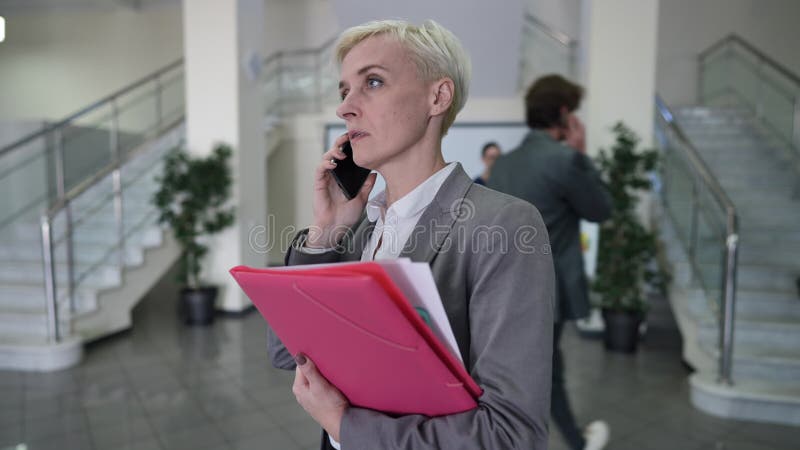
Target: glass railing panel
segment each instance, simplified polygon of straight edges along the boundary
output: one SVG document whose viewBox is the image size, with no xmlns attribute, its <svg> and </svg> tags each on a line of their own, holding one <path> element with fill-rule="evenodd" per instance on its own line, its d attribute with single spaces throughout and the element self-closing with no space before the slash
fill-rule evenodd
<svg viewBox="0 0 800 450">
<path fill-rule="evenodd" d="M 664 193 L 668 207 L 668 211 L 672 219 L 678 234 L 684 242 L 688 242 L 691 231 L 692 215 L 692 193 L 693 177 L 686 161 L 681 156 L 674 142 L 668 141 L 667 147 L 664 154 L 664 172 L 665 188 Z"/>
<path fill-rule="evenodd" d="M 724 223 L 724 216 L 718 207 L 711 193 L 705 185 L 701 183 L 697 187 L 696 232 L 693 255 L 693 263 L 699 274 L 698 278 L 701 282 L 712 310 L 715 314 L 715 318 L 719 318 L 718 312 L 722 309 L 722 290 L 724 271 L 725 228 Z"/>
<path fill-rule="evenodd" d="M 555 39 L 538 25 L 530 21 L 526 21 L 523 27 L 521 46 L 520 89 L 525 89 L 536 79 L 546 74 L 557 73 L 572 79 L 576 76 L 574 67 L 575 55 L 575 46 L 565 44 Z"/>
<path fill-rule="evenodd" d="M 690 158 L 691 149 L 661 117 L 657 115 L 656 132 L 663 159 L 662 167 L 664 184 L 662 194 L 666 210 L 678 237 L 683 246 L 690 263 L 693 281 L 702 289 L 709 303 L 709 307 L 717 320 L 722 303 L 722 291 L 724 272 L 723 258 L 725 246 L 726 228 L 726 215 L 710 188 L 703 180 Z"/>
<path fill-rule="evenodd" d="M 760 83 L 759 66 L 758 61 L 736 50 L 731 49 L 728 54 L 728 63 L 730 80 L 729 84 L 736 92 L 736 100 L 743 103 L 753 111 L 760 95 L 759 89 Z"/>
<path fill-rule="evenodd" d="M 142 234 L 148 226 L 155 225 L 157 218 L 157 212 L 155 207 L 152 203 L 152 198 L 158 188 L 157 178 L 163 170 L 163 159 L 171 149 L 155 146 L 122 168 L 123 189 L 122 198 L 124 217 L 124 233 L 126 241 L 132 241 L 137 244 L 141 244 L 143 238 Z"/>
<path fill-rule="evenodd" d="M 147 138 L 149 133 L 157 129 L 159 110 L 157 92 L 154 85 L 147 84 L 143 88 L 137 89 L 117 99 L 116 104 L 116 109 L 118 128 L 118 135 L 120 154 L 123 155 L 141 145 Z"/>
<path fill-rule="evenodd" d="M 113 184 L 110 176 L 96 185 L 86 194 L 92 197 L 91 201 L 87 201 L 86 208 L 82 208 L 73 214 L 72 238 L 73 254 L 75 258 L 73 273 L 73 284 L 76 289 L 88 288 L 92 289 L 109 287 L 114 285 L 118 278 L 115 269 L 118 265 L 119 258 L 117 233 L 113 195 Z"/>
<path fill-rule="evenodd" d="M 320 48 L 276 53 L 265 60 L 260 77 L 261 89 L 264 101 L 265 116 L 274 119 L 286 114 L 319 111 L 323 106 L 332 104 L 338 100 L 338 72 L 332 59 L 333 40 L 330 40 Z"/>
<path fill-rule="evenodd" d="M 19 232 L 31 232 L 19 229 L 30 223 L 38 223 L 39 217 L 48 204 L 49 199 L 48 192 L 49 177 L 48 177 L 50 141 L 47 136 L 41 136 L 5 154 L 0 160 L 0 223 L 0 241 L 5 242 L 13 242 Z"/>
<path fill-rule="evenodd" d="M 185 110 L 185 79 L 182 70 L 171 72 L 161 78 L 161 102 L 162 126 L 167 126 L 172 124 L 184 116 Z"/>
<path fill-rule="evenodd" d="M 61 135 L 60 144 L 63 150 L 65 188 L 65 192 L 68 192 L 111 163 L 113 159 L 111 144 L 112 112 L 110 105 L 98 108 L 80 117 L 61 129 Z M 53 151 L 53 158 L 57 158 L 57 153 Z M 54 146 L 60 145 L 58 142 L 54 142 Z M 54 168 L 56 163 L 52 162 Z"/>
<path fill-rule="evenodd" d="M 276 68 L 274 70 L 266 74 L 266 76 L 262 78 L 261 87 L 264 100 L 265 115 L 267 116 L 280 115 L 280 101 L 281 97 L 280 84 L 280 75 Z"/>
<path fill-rule="evenodd" d="M 725 52 L 720 51 L 706 59 L 702 67 L 701 88 L 703 102 L 709 104 L 724 100 L 729 94 L 729 86 L 728 61 L 725 56 Z"/>
<path fill-rule="evenodd" d="M 778 78 L 765 75 L 763 83 L 760 116 L 770 129 L 774 133 L 786 144 L 792 145 L 794 129 L 795 105 L 795 100 L 796 96 L 800 95 L 800 86 L 796 92 L 791 92 L 790 88 L 783 85 Z"/>
</svg>

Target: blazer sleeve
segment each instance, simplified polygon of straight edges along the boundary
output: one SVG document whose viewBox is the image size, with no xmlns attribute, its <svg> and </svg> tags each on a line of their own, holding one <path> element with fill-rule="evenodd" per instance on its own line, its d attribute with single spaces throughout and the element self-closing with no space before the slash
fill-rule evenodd
<svg viewBox="0 0 800 450">
<path fill-rule="evenodd" d="M 488 230 L 504 230 L 498 233 L 491 231 L 486 239 L 464 258 L 469 258 L 469 310 L 471 375 L 484 390 L 476 409 L 462 413 L 432 418 L 420 415 L 393 417 L 368 409 L 349 407 L 343 418 L 340 431 L 342 450 L 386 449 L 439 449 L 443 448 L 492 450 L 509 449 L 547 449 L 552 357 L 554 282 L 554 272 L 546 229 L 539 213 L 531 204 L 512 199 L 496 216 Z"/>
<path fill-rule="evenodd" d="M 584 154 L 574 151 L 565 171 L 566 176 L 560 178 L 564 194 L 567 200 L 579 217 L 592 222 L 601 222 L 610 218 L 612 211 L 612 199 L 598 172 L 589 158 Z"/>
<path fill-rule="evenodd" d="M 310 254 L 295 250 L 298 243 L 305 239 L 309 229 L 304 229 L 297 233 L 291 243 L 285 257 L 285 265 L 289 266 L 294 265 L 299 265 L 337 262 L 341 260 L 342 252 L 334 250 L 320 254 Z M 271 362 L 274 367 L 281 369 L 294 370 L 296 366 L 293 357 L 268 325 L 267 330 L 268 354 Z"/>
</svg>

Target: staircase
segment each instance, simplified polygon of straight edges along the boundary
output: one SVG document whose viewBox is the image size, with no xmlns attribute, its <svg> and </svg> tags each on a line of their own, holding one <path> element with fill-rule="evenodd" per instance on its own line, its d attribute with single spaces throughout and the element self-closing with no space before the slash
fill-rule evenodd
<svg viewBox="0 0 800 450">
<path fill-rule="evenodd" d="M 70 273 L 66 249 L 65 216 L 63 211 L 53 219 L 53 235 L 59 330 L 59 344 L 53 345 L 48 326 L 47 301 L 45 287 L 41 227 L 37 216 L 28 216 L 11 224 L 0 236 L 0 369 L 53 370 L 70 366 L 80 360 L 82 343 L 130 327 L 130 310 L 146 291 L 177 260 L 178 248 L 156 223 L 156 211 L 149 200 L 157 187 L 155 177 L 160 172 L 164 154 L 179 145 L 183 137 L 183 126 L 179 125 L 145 143 L 134 158 L 122 166 L 124 226 L 125 234 L 122 266 L 116 249 L 118 236 L 114 210 L 112 182 L 110 175 L 94 184 L 71 202 L 71 212 L 74 225 L 72 236 L 74 294 L 70 300 L 68 292 Z"/>
<path fill-rule="evenodd" d="M 684 337 L 684 357 L 697 371 L 691 380 L 693 403 L 699 408 L 717 415 L 770 422 L 800 425 L 800 292 L 796 282 L 800 276 L 800 198 L 796 191 L 800 178 L 786 149 L 757 126 L 748 110 L 738 107 L 688 107 L 675 110 L 677 122 L 736 207 L 739 218 L 739 248 L 733 354 L 733 387 L 717 383 L 717 363 L 719 356 L 718 305 L 708 299 L 719 298 L 720 244 L 714 233 L 700 233 L 695 258 L 698 270 L 694 271 L 672 221 L 665 219 L 662 224 L 666 246 L 675 276 L 671 300 Z M 671 208 L 681 210 L 680 204 Z"/>
<path fill-rule="evenodd" d="M 157 187 L 154 178 L 160 171 L 165 153 L 180 145 L 185 134 L 183 118 L 185 113 L 183 61 L 177 61 L 54 124 L 0 148 L 0 191 L 10 194 L 0 198 L 0 369 L 51 371 L 73 366 L 81 360 L 84 343 L 131 327 L 131 309 L 178 259 L 180 249 L 168 233 L 156 224 L 157 212 L 149 201 Z M 336 102 L 335 82 L 321 66 L 307 63 L 330 59 L 333 38 L 318 48 L 292 52 L 280 51 L 264 59 L 261 79 L 265 108 L 264 127 L 268 157 L 277 152 L 284 140 L 283 119 L 290 114 L 317 112 L 325 105 Z M 47 296 L 41 216 L 47 210 L 51 226 L 55 301 L 51 303 Z M 115 206 L 113 172 L 116 167 L 121 171 L 122 241 Z M 67 236 L 71 236 L 72 259 L 70 264 Z M 66 210 L 54 207 L 69 203 L 69 217 Z M 52 306 L 54 302 L 57 320 L 53 320 Z M 67 222 L 73 225 L 69 234 Z"/>
<path fill-rule="evenodd" d="M 131 310 L 147 291 L 175 262 L 179 254 L 178 246 L 157 224 L 157 212 L 150 199 L 157 188 L 156 176 L 160 173 L 166 153 L 181 145 L 184 136 L 183 71 L 182 61 L 177 61 L 56 123 L 48 125 L 0 149 L 0 189 L 8 194 L 0 200 L 0 369 L 47 371 L 69 367 L 81 360 L 83 343 L 129 328 Z"/>
</svg>

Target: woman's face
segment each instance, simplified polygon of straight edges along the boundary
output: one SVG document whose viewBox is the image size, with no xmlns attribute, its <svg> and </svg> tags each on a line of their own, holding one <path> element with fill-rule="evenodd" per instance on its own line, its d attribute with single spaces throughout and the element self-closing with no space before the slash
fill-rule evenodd
<svg viewBox="0 0 800 450">
<path fill-rule="evenodd" d="M 351 49 L 342 61 L 339 87 L 342 103 L 337 109 L 337 115 L 345 121 L 352 147 L 356 164 L 376 171 L 402 154 L 422 139 L 425 134 L 430 116 L 431 84 L 421 80 L 416 67 L 401 44 L 385 36 L 378 35 L 362 41 Z"/>
</svg>

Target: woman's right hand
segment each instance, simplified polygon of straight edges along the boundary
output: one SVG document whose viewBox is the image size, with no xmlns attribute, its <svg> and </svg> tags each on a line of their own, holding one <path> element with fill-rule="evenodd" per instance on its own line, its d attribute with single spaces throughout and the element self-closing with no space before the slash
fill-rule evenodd
<svg viewBox="0 0 800 450">
<path fill-rule="evenodd" d="M 312 248 L 332 248 L 336 246 L 349 228 L 353 226 L 360 217 L 376 180 L 377 174 L 371 173 L 357 195 L 350 201 L 338 186 L 330 171 L 337 166 L 331 160 L 343 160 L 346 156 L 340 147 L 350 138 L 345 133 L 336 139 L 332 147 L 323 155 L 322 159 L 315 172 L 313 191 L 313 207 L 314 223 L 309 232 L 305 245 Z"/>
</svg>

